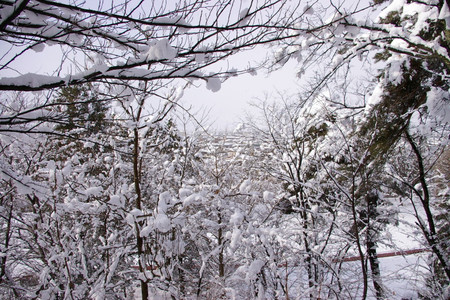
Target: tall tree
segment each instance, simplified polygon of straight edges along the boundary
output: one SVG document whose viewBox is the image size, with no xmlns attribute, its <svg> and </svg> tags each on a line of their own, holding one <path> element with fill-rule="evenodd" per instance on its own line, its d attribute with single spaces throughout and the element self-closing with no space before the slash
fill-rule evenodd
<svg viewBox="0 0 450 300">
<path fill-rule="evenodd" d="M 261 172 L 276 182 L 278 186 L 272 191 L 276 194 L 279 201 L 275 208 L 286 215 L 286 220 L 290 219 L 289 232 L 299 236 L 296 241 L 296 245 L 299 249 L 298 253 L 290 253 L 285 264 L 290 264 L 305 274 L 308 279 L 303 289 L 309 292 L 302 297 L 314 298 L 332 294 L 336 287 L 329 281 L 333 281 L 331 262 L 334 251 L 329 249 L 330 245 L 335 242 L 334 238 L 336 227 L 335 223 L 340 204 L 336 199 L 333 191 L 326 182 L 328 180 L 321 164 L 330 159 L 326 150 L 325 143 L 329 128 L 335 120 L 332 114 L 325 116 L 315 111 L 310 102 L 298 100 L 289 102 L 283 98 L 281 105 L 264 103 L 260 106 L 261 120 L 255 119 L 251 123 L 259 125 L 254 130 L 260 144 L 265 148 L 254 152 L 261 157 L 260 164 Z M 324 286 L 324 282 L 330 283 L 327 290 Z"/>
</svg>

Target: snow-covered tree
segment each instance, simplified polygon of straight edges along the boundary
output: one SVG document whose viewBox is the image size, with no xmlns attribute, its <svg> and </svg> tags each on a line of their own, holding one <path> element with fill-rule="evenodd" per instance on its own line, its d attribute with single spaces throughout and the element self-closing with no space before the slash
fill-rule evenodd
<svg viewBox="0 0 450 300">
<path fill-rule="evenodd" d="M 422 234 L 422 243 L 430 247 L 433 254 L 430 260 L 430 288 L 420 292 L 425 297 L 445 297 L 445 290 L 449 280 L 447 258 L 449 253 L 447 240 L 446 236 L 448 232 L 446 225 L 448 220 L 448 215 L 446 199 L 448 198 L 448 181 L 444 181 L 449 170 L 441 164 L 446 164 L 448 125 L 436 125 L 430 128 L 426 121 L 426 116 L 420 120 L 413 117 L 408 127 L 388 163 L 388 172 L 402 189 L 396 192 L 411 204 L 418 228 Z"/>
<path fill-rule="evenodd" d="M 256 251 L 250 247 L 257 245 L 250 243 L 252 233 L 248 232 L 248 224 L 251 220 L 252 212 L 251 208 L 259 199 L 252 186 L 252 167 L 247 156 L 246 142 L 237 137 L 223 136 L 219 135 L 214 137 L 206 135 L 200 138 L 197 143 L 198 150 L 195 155 L 196 159 L 193 163 L 194 171 L 193 175 L 187 183 L 185 190 L 191 190 L 192 195 L 184 198 L 183 202 L 186 210 L 189 214 L 187 226 L 190 237 L 188 247 L 196 253 L 193 270 L 197 273 L 189 274 L 196 284 L 194 292 L 199 297 L 226 299 L 235 294 L 244 297 L 253 297 L 255 291 L 244 287 L 241 280 L 236 279 L 236 271 L 257 258 L 250 256 Z M 256 276 L 251 280 L 257 280 Z"/>
<path fill-rule="evenodd" d="M 125 254 L 129 236 L 120 225 L 116 206 L 112 203 L 117 192 L 115 182 L 118 176 L 112 165 L 114 154 L 110 138 L 113 131 L 107 120 L 107 107 L 101 107 L 101 101 L 95 102 L 96 108 L 88 109 L 85 114 L 75 116 L 69 112 L 77 109 L 80 101 L 83 107 L 89 105 L 85 98 L 97 97 L 94 92 L 78 87 L 63 89 L 57 96 L 53 108 L 55 112 L 66 110 L 65 114 L 68 118 L 60 119 L 54 130 L 55 135 L 45 135 L 34 133 L 30 136 L 23 134 L 19 140 L 15 134 L 10 134 L 10 141 L 4 149 L 2 160 L 11 160 L 8 165 L 3 165 L 3 170 L 12 169 L 2 178 L 6 182 L 16 179 L 17 186 L 11 184 L 9 192 L 13 193 L 15 200 L 10 212 L 14 217 L 6 232 L 10 237 L 9 241 L 17 250 L 4 248 L 4 275 L 15 279 L 12 285 L 5 285 L 19 297 L 50 299 L 55 297 L 76 298 L 103 298 L 109 295 L 131 293 L 132 289 L 125 290 L 132 278 L 129 274 L 130 262 Z M 8 134 L 4 133 L 1 137 L 6 138 Z M 77 138 L 67 139 L 71 136 Z"/>
<path fill-rule="evenodd" d="M 304 297 L 314 298 L 332 294 L 340 294 L 337 282 L 340 278 L 334 276 L 333 261 L 336 261 L 340 250 L 335 238 L 338 222 L 337 217 L 343 201 L 339 197 L 340 191 L 331 185 L 328 175 L 323 166 L 332 160 L 332 151 L 326 149 L 333 143 L 327 137 L 330 128 L 336 120 L 333 114 L 322 114 L 323 110 L 317 109 L 320 105 L 316 106 L 307 101 L 288 101 L 281 99 L 282 104 L 276 103 L 272 104 L 264 103 L 260 104 L 261 114 L 261 120 L 258 127 L 254 129 L 255 135 L 261 146 L 256 155 L 260 158 L 258 166 L 263 174 L 271 179 L 276 184 L 271 192 L 277 195 L 278 202 L 274 208 L 281 214 L 282 223 L 277 226 L 286 227 L 284 238 L 295 237 L 295 246 L 287 252 L 284 264 L 292 271 L 291 278 L 301 277 L 286 290 L 294 291 L 305 291 Z M 255 124 L 256 119 L 251 122 Z"/>
<path fill-rule="evenodd" d="M 426 215 L 426 221 L 418 221 L 430 248 L 434 253 L 444 270 L 448 268 L 444 253 L 435 245 L 439 243 L 429 236 L 435 236 L 434 219 L 430 209 L 429 194 L 425 178 L 426 170 L 419 144 L 424 135 L 416 132 L 416 123 L 422 123 L 422 127 L 430 132 L 440 127 L 439 143 L 443 143 L 448 135 L 448 118 L 449 96 L 448 86 L 450 54 L 449 39 L 449 19 L 450 13 L 448 1 L 412 1 L 395 0 L 391 1 L 374 1 L 368 4 L 335 3 L 326 9 L 319 4 L 313 7 L 311 19 L 312 29 L 322 25 L 321 29 L 312 31 L 308 34 L 299 36 L 298 41 L 291 41 L 278 51 L 281 55 L 277 62 L 282 64 L 289 58 L 295 58 L 301 61 L 301 73 L 310 66 L 322 60 L 330 64 L 322 69 L 312 81 L 308 96 L 316 100 L 328 85 L 335 89 L 346 85 L 346 91 L 340 95 L 328 95 L 330 105 L 348 109 L 348 82 L 355 79 L 351 72 L 360 66 L 378 62 L 375 66 L 378 70 L 373 84 L 366 85 L 366 89 L 361 93 L 365 101 L 356 107 L 360 108 L 365 106 L 365 111 L 358 119 L 360 134 L 365 135 L 370 144 L 366 144 L 367 155 L 364 159 L 368 165 L 361 165 L 370 173 L 375 170 L 375 165 L 379 165 L 381 170 L 387 159 L 405 138 L 417 158 L 415 163 L 418 178 L 422 178 L 422 187 L 414 193 L 421 193 L 419 205 Z M 355 108 L 355 114 L 362 113 Z M 352 148 L 358 144 L 352 144 Z"/>
</svg>

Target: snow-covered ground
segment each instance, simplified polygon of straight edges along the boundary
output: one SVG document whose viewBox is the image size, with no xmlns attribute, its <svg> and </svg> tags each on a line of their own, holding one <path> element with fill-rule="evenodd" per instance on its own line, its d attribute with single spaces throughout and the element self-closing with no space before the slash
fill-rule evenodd
<svg viewBox="0 0 450 300">
<path fill-rule="evenodd" d="M 383 278 L 383 283 L 386 289 L 388 299 L 397 300 L 408 299 L 413 300 L 418 299 L 418 293 L 423 287 L 424 277 L 426 274 L 427 267 L 426 262 L 429 253 L 421 253 L 412 255 L 381 258 L 380 260 L 381 266 L 381 271 Z"/>
<path fill-rule="evenodd" d="M 423 287 L 424 278 L 428 272 L 427 267 L 427 260 L 430 255 L 429 251 L 410 255 L 400 255 L 380 258 L 381 270 L 384 285 L 387 291 L 388 299 L 412 299 L 418 299 L 418 293 Z M 426 245 L 422 244 L 423 235 L 418 230 L 416 223 L 416 218 L 413 214 L 411 206 L 406 205 L 400 208 L 400 212 L 398 217 L 399 223 L 397 226 L 389 225 L 386 231 L 386 238 L 390 238 L 392 245 L 385 244 L 379 246 L 379 254 L 391 251 L 419 249 L 426 248 Z"/>
<path fill-rule="evenodd" d="M 424 279 L 429 271 L 427 261 L 430 255 L 430 252 L 425 251 L 423 252 L 407 255 L 398 255 L 379 258 L 382 280 L 385 290 L 387 299 L 396 300 L 401 300 L 405 299 L 412 300 L 418 299 L 418 291 L 423 289 Z M 399 206 L 398 220 L 398 224 L 392 224 L 387 226 L 386 230 L 382 233 L 381 242 L 378 246 L 378 255 L 403 251 L 428 248 L 422 243 L 423 237 L 416 224 L 416 218 L 413 213 L 413 209 L 410 204 L 403 204 Z M 355 271 L 359 271 L 359 261 L 353 262 L 346 262 L 348 268 L 354 265 Z M 369 282 L 369 299 L 374 299 L 372 282 Z M 359 273 L 357 277 L 361 276 Z"/>
</svg>

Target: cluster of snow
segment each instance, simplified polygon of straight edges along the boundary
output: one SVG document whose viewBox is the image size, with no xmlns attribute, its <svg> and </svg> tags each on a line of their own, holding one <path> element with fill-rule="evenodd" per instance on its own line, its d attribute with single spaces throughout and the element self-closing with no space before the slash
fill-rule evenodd
<svg viewBox="0 0 450 300">
<path fill-rule="evenodd" d="M 253 261 L 248 268 L 247 274 L 246 277 L 246 281 L 248 282 L 256 280 L 258 275 L 261 271 L 262 268 L 265 264 L 265 262 L 259 259 L 257 259 Z"/>
<path fill-rule="evenodd" d="M 177 50 L 173 47 L 170 44 L 168 39 L 162 39 L 155 42 L 150 45 L 150 48 L 147 53 L 147 60 L 169 60 L 174 59 L 177 55 Z"/>
<path fill-rule="evenodd" d="M 450 30 L 450 9 L 447 2 L 445 1 L 444 0 L 443 6 L 439 14 L 438 18 L 441 19 L 445 20 L 446 24 L 447 30 Z"/>
<path fill-rule="evenodd" d="M 239 192 L 242 193 L 248 193 L 250 192 L 252 187 L 252 183 L 250 179 L 247 179 L 243 181 L 239 187 Z"/>
<path fill-rule="evenodd" d="M 240 10 L 242 11 L 239 14 L 240 23 L 239 21 L 238 26 L 243 26 L 248 25 L 249 22 L 251 18 L 250 19 L 249 12 L 249 8 L 244 8 L 246 9 Z"/>
<path fill-rule="evenodd" d="M 108 203 L 114 207 L 123 208 L 125 204 L 125 202 L 123 198 L 119 195 L 113 195 L 110 197 L 110 201 Z"/>
<path fill-rule="evenodd" d="M 244 216 L 241 211 L 237 210 L 231 215 L 230 220 L 230 224 L 237 226 L 241 224 L 244 219 Z"/>
<path fill-rule="evenodd" d="M 164 233 L 168 232 L 171 228 L 171 223 L 168 217 L 165 213 L 158 213 L 156 216 L 154 223 L 156 228 L 161 232 Z"/>
<path fill-rule="evenodd" d="M 83 192 L 83 194 L 89 197 L 92 196 L 100 196 L 102 194 L 103 190 L 103 188 L 99 186 L 95 186 L 97 187 L 91 187 L 87 189 Z"/>
<path fill-rule="evenodd" d="M 221 85 L 222 83 L 220 79 L 221 78 L 211 77 L 207 79 L 207 81 L 206 88 L 211 91 L 213 92 L 217 92 L 221 89 Z"/>
</svg>

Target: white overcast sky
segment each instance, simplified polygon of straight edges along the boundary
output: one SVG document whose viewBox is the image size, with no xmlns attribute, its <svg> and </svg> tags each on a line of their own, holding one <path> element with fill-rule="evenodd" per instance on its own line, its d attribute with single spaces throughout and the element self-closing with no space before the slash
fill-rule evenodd
<svg viewBox="0 0 450 300">
<path fill-rule="evenodd" d="M 260 71 L 255 75 L 246 74 L 230 78 L 222 83 L 221 89 L 215 93 L 206 89 L 204 82 L 193 82 L 198 87 L 191 87 L 185 91 L 181 103 L 186 107 L 192 107 L 194 111 L 202 108 L 209 112 L 209 123 L 213 123 L 212 128 L 222 130 L 233 130 L 240 121 L 240 119 L 245 118 L 245 113 L 255 113 L 249 103 L 258 99 L 264 99 L 268 95 L 275 94 L 279 92 L 290 94 L 294 93 L 298 90 L 298 86 L 300 82 L 296 75 L 298 67 L 295 62 L 289 62 L 281 69 L 268 74 L 265 70 Z M 260 49 L 258 50 L 251 50 L 234 58 L 232 63 L 241 68 L 249 63 L 251 58 L 260 57 L 258 58 L 263 59 L 268 49 Z"/>
</svg>

